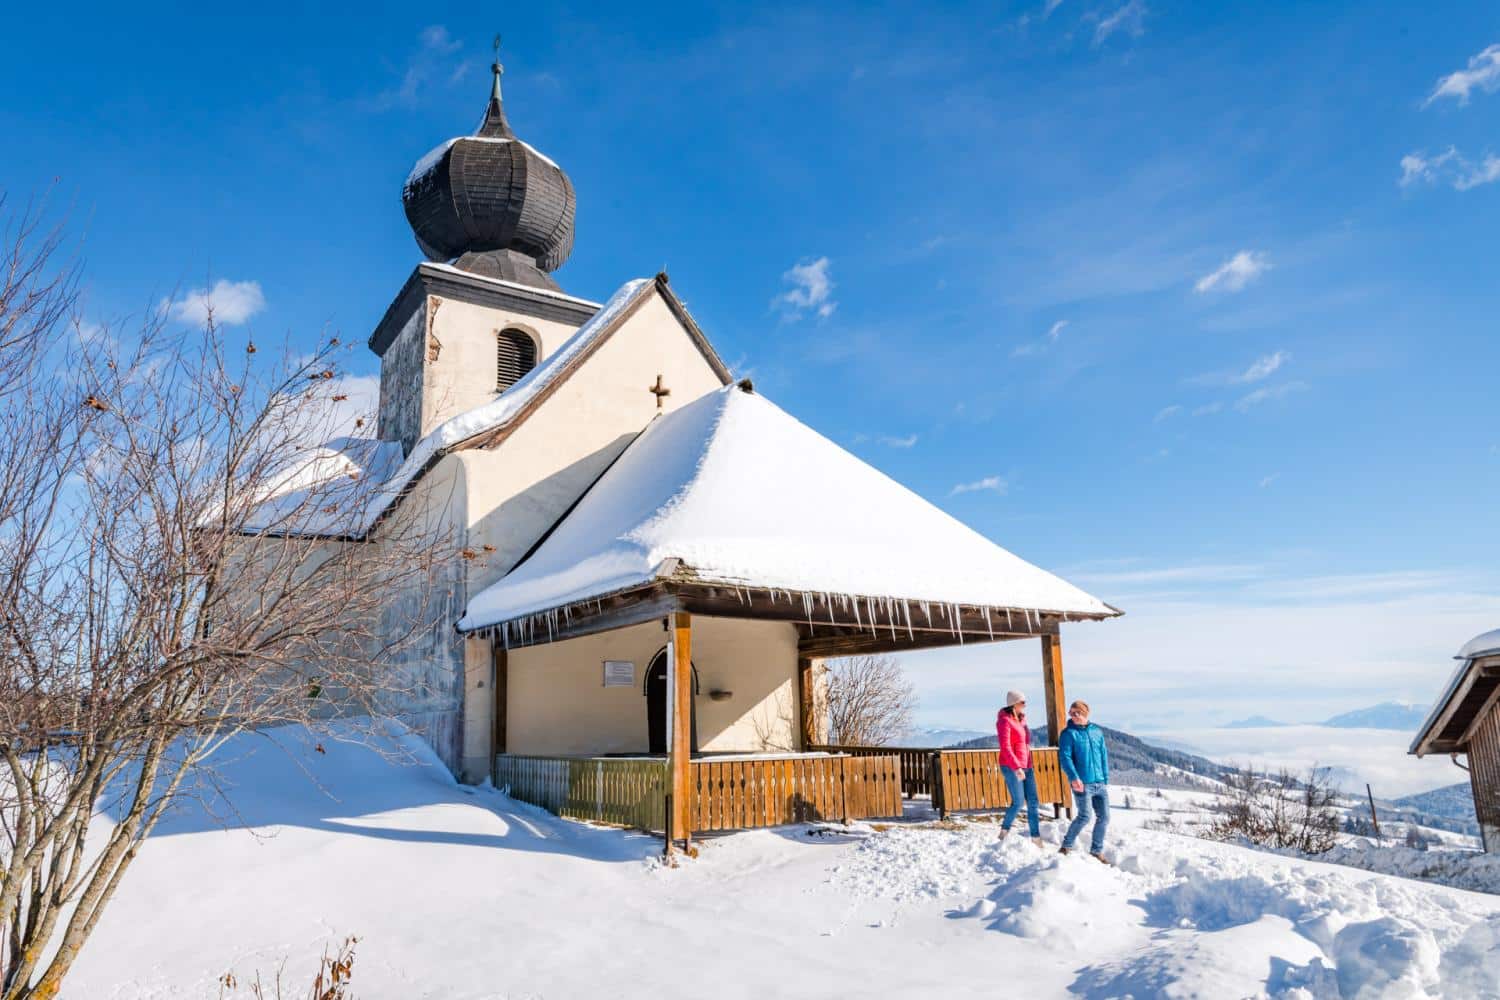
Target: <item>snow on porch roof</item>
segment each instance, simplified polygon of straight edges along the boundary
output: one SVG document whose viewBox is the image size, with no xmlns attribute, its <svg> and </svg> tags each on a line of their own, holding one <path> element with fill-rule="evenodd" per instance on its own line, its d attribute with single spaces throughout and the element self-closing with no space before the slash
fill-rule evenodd
<svg viewBox="0 0 1500 1000">
<path fill-rule="evenodd" d="M 787 414 L 764 397 L 728 385 L 652 422 L 527 560 L 471 599 L 458 629 L 473 631 L 651 583 L 676 559 L 699 580 L 741 586 L 1102 617 L 1120 612 L 1067 582 L 1015 556 Z"/>
</svg>

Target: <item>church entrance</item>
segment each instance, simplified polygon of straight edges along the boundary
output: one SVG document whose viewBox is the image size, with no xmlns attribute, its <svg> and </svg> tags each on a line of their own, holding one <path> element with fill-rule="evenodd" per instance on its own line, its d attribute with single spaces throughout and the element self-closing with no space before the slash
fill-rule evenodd
<svg viewBox="0 0 1500 1000">
<path fill-rule="evenodd" d="M 668 749 L 666 728 L 667 712 L 667 651 L 664 646 L 652 660 L 645 676 L 644 693 L 647 698 L 649 745 L 649 752 L 653 754 L 666 754 Z M 696 667 L 693 665 L 691 679 L 693 696 L 690 729 L 691 752 L 696 754 L 699 749 L 696 715 L 696 699 L 699 685 Z"/>
</svg>

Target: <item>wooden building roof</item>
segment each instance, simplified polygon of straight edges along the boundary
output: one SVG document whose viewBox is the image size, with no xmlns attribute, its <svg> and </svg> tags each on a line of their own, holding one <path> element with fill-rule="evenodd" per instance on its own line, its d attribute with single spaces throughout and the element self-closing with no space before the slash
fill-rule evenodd
<svg viewBox="0 0 1500 1000">
<path fill-rule="evenodd" d="M 1456 657 L 1460 662 L 1414 739 L 1409 752 L 1418 756 L 1430 753 L 1466 753 L 1470 734 L 1477 724 L 1500 703 L 1500 629 L 1476 637 L 1464 646 Z"/>
</svg>

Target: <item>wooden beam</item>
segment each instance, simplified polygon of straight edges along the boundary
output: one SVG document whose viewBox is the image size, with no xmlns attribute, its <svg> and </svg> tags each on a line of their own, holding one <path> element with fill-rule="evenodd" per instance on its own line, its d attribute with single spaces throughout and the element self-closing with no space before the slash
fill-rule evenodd
<svg viewBox="0 0 1500 1000">
<path fill-rule="evenodd" d="M 1043 683 L 1048 739 L 1049 746 L 1057 746 L 1066 714 L 1066 704 L 1060 638 L 1058 633 L 1042 635 Z"/>
<path fill-rule="evenodd" d="M 499 628 L 476 630 L 480 632 L 493 631 L 494 643 L 510 649 L 517 649 L 591 635 L 663 618 L 679 608 L 678 600 L 661 585 L 611 596 L 596 603 L 590 602 L 583 608 L 565 617 L 560 615 L 550 628 L 546 623 L 539 624 L 528 634 L 519 633 L 516 623 L 512 622 L 508 640 L 501 642 Z"/>
<path fill-rule="evenodd" d="M 668 748 L 668 786 L 670 797 L 666 851 L 670 853 L 674 838 L 680 840 L 684 848 L 691 852 L 691 727 L 693 703 L 691 672 L 692 654 L 691 614 L 678 611 L 671 615 L 672 655 L 668 694 L 671 706 Z"/>
<path fill-rule="evenodd" d="M 1013 611 L 965 606 L 955 608 L 939 604 L 928 604 L 925 611 L 919 602 L 840 601 L 827 595 L 712 584 L 679 577 L 666 583 L 679 598 L 682 608 L 695 614 L 721 617 L 786 621 L 809 627 L 816 634 L 838 635 L 847 630 L 896 643 L 922 635 L 947 638 L 945 645 L 1037 635 L 1056 630 L 1061 621 L 1111 617 L 1103 615 L 1089 616 Z"/>
<path fill-rule="evenodd" d="M 813 631 L 811 626 L 799 623 L 799 654 L 819 658 L 836 657 L 893 652 L 958 645 L 958 640 L 949 632 L 919 632 L 910 639 L 904 632 L 893 639 L 887 631 L 874 636 L 867 630 L 844 629 L 835 632 L 825 626 Z M 1035 637 L 1023 634 L 996 634 L 992 639 L 988 634 L 974 635 L 964 635 L 964 645 L 974 645 Z"/>
<path fill-rule="evenodd" d="M 494 757 L 507 752 L 508 680 L 508 651 L 501 645 L 492 643 L 492 680 L 493 698 L 492 721 L 491 758 L 490 764 L 492 772 L 494 767 Z"/>
<path fill-rule="evenodd" d="M 799 703 L 799 726 L 800 740 L 799 749 L 805 753 L 810 747 L 820 742 L 816 700 L 816 678 L 815 671 L 817 662 L 814 658 L 799 655 L 797 663 L 797 672 Z"/>
</svg>

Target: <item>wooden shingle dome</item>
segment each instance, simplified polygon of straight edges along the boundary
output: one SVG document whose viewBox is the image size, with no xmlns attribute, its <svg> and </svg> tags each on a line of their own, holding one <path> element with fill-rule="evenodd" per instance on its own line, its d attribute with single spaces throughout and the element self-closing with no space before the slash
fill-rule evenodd
<svg viewBox="0 0 1500 1000">
<path fill-rule="evenodd" d="M 559 289 L 549 273 L 565 262 L 573 247 L 576 201 L 571 181 L 558 165 L 513 135 L 503 110 L 500 81 L 503 70 L 498 61 L 493 66 L 492 91 L 484 119 L 475 134 L 448 140 L 418 161 L 405 182 L 402 198 L 407 218 L 423 254 L 433 261 L 455 261 L 464 270 L 544 288 Z"/>
</svg>

